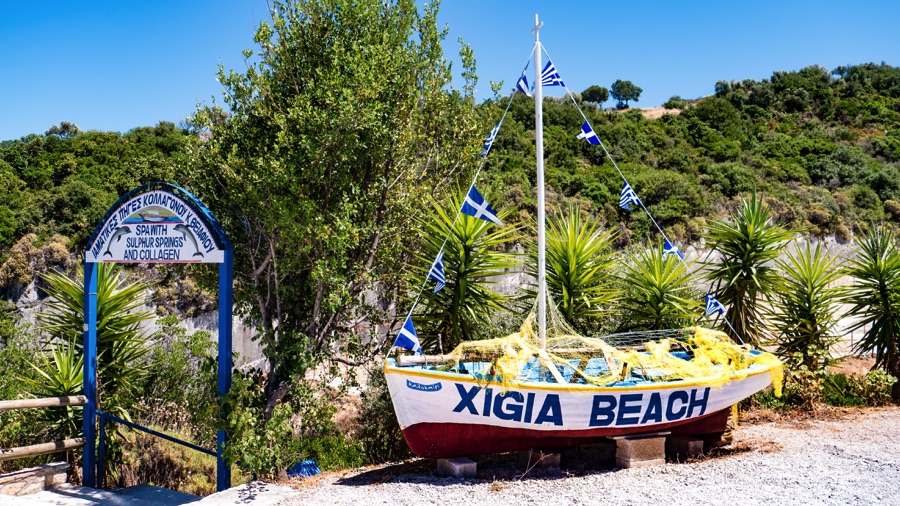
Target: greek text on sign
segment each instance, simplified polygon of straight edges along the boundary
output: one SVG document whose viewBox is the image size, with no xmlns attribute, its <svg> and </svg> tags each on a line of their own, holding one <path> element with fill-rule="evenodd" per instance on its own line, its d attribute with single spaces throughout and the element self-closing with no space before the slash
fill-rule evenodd
<svg viewBox="0 0 900 506">
<path fill-rule="evenodd" d="M 211 232 L 202 218 L 180 197 L 166 191 L 155 190 L 135 196 L 117 208 L 102 225 L 93 243 L 89 245 L 86 255 L 87 262 L 190 263 L 220 263 L 224 261 L 224 251 L 219 249 Z"/>
</svg>

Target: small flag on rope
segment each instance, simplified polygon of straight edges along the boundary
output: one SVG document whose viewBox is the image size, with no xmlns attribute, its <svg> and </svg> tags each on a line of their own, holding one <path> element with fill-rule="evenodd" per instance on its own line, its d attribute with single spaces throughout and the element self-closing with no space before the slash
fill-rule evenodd
<svg viewBox="0 0 900 506">
<path fill-rule="evenodd" d="M 517 82 L 516 87 L 517 91 L 520 91 L 529 97 L 532 97 L 527 80 L 525 73 L 523 70 L 523 73 Z"/>
<path fill-rule="evenodd" d="M 622 192 L 620 198 L 620 207 L 628 211 L 632 211 L 632 204 L 640 204 L 641 202 L 635 192 L 627 181 L 624 182 Z"/>
<path fill-rule="evenodd" d="M 599 139 L 594 131 L 587 121 L 585 121 L 581 128 L 581 132 L 577 136 L 578 139 L 586 139 L 590 144 L 595 145 L 599 145 L 600 143 Z"/>
<path fill-rule="evenodd" d="M 663 254 L 666 255 L 672 255 L 672 254 L 676 255 L 683 261 L 685 256 L 680 252 L 678 248 L 667 239 L 665 241 Z"/>
<path fill-rule="evenodd" d="M 477 190 L 473 184 L 470 189 L 460 210 L 461 213 L 472 216 L 476 218 L 502 225 L 502 221 L 496 215 L 496 213 L 490 205 Z"/>
<path fill-rule="evenodd" d="M 726 308 L 718 301 L 713 297 L 707 293 L 706 296 L 706 309 L 705 314 L 708 316 L 714 313 L 724 314 Z"/>
<path fill-rule="evenodd" d="M 542 71 L 541 80 L 541 84 L 544 86 L 561 86 L 565 87 L 564 83 L 552 62 L 548 58 L 548 62 Z"/>
<path fill-rule="evenodd" d="M 484 143 L 483 149 L 479 156 L 482 157 L 486 156 L 490 150 L 493 143 L 499 131 L 502 122 L 496 125 L 491 131 Z"/>
<path fill-rule="evenodd" d="M 436 285 L 433 292 L 434 295 L 445 286 L 446 282 L 443 260 L 443 250 L 438 255 L 433 264 L 428 275 L 428 279 L 436 280 Z"/>
<path fill-rule="evenodd" d="M 423 354 L 411 316 L 408 317 L 403 327 L 399 333 L 393 345 L 394 346 L 410 350 L 417 354 Z"/>
</svg>

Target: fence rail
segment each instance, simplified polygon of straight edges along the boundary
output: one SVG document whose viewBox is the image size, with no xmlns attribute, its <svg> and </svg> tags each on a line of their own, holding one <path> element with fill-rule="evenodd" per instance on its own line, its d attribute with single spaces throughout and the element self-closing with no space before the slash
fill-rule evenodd
<svg viewBox="0 0 900 506">
<path fill-rule="evenodd" d="M 85 446 L 85 439 L 81 437 L 7 449 L 0 448 L 0 461 L 5 461 L 28 457 L 38 456 L 66 451 Z M 30 399 L 0 400 L 0 411 L 6 410 L 72 406 L 83 405 L 87 403 L 87 399 L 84 395 L 73 396 Z"/>
<path fill-rule="evenodd" d="M 85 443 L 84 438 L 72 438 L 53 442 L 6 449 L 0 449 L 0 461 L 4 461 L 49 454 L 61 452 L 83 447 Z"/>
<path fill-rule="evenodd" d="M 81 394 L 77 396 L 58 397 L 31 399 L 0 400 L 0 411 L 4 410 L 23 409 L 48 407 L 71 406 L 83 405 L 87 403 L 87 398 Z"/>
</svg>

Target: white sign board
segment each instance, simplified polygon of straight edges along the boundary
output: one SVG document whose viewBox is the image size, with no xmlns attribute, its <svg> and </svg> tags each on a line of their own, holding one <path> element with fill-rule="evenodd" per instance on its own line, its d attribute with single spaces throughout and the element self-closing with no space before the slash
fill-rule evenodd
<svg viewBox="0 0 900 506">
<path fill-rule="evenodd" d="M 86 251 L 86 262 L 185 263 L 223 263 L 225 250 L 220 249 L 204 219 L 195 212 L 193 207 L 178 196 L 166 191 L 153 190 L 135 196 L 122 204 L 111 213 Z"/>
</svg>

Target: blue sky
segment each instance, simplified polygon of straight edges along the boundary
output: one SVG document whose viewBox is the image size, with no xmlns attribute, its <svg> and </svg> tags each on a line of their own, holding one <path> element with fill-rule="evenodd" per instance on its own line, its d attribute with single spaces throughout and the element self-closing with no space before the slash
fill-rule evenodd
<svg viewBox="0 0 900 506">
<path fill-rule="evenodd" d="M 451 26 L 444 53 L 456 59 L 460 36 L 474 48 L 480 80 L 476 89 L 479 101 L 491 95 L 489 81 L 504 81 L 504 90 L 512 87 L 530 53 L 534 38 L 530 32 L 536 12 L 545 23 L 540 37 L 564 80 L 576 93 L 595 83 L 607 87 L 617 79 L 630 80 L 645 90 L 635 107 L 657 106 L 675 94 L 690 99 L 711 94 L 716 80 L 767 79 L 774 70 L 796 70 L 815 63 L 831 69 L 839 65 L 872 62 L 900 65 L 900 1 L 740 1 L 716 0 L 620 2 L 529 0 L 443 0 L 440 21 Z M 124 132 L 138 126 L 150 126 L 164 120 L 178 123 L 193 111 L 198 100 L 208 102 L 221 91 L 214 72 L 221 61 L 227 68 L 244 69 L 241 49 L 254 47 L 251 37 L 260 20 L 267 18 L 266 0 L 42 1 L 0 0 L 0 46 L 4 71 L 0 73 L 0 141 L 42 132 L 66 119 L 83 128 Z"/>
</svg>

